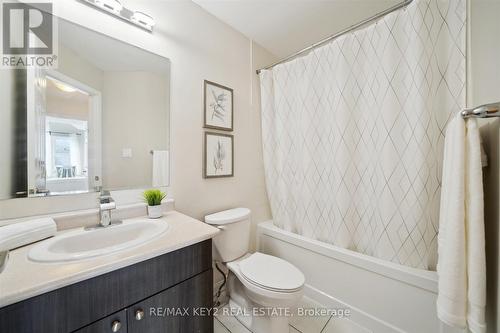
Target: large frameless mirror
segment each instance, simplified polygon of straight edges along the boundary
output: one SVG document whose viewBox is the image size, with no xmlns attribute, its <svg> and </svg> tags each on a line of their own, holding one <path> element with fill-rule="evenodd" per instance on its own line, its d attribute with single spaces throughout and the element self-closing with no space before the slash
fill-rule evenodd
<svg viewBox="0 0 500 333">
<path fill-rule="evenodd" d="M 169 186 L 169 97 L 170 61 L 165 58 L 58 18 L 58 66 L 54 70 L 31 67 L 24 69 L 2 69 L 0 77 L 0 138 L 2 143 L 0 149 L 0 199 L 85 193 L 105 189 L 109 190 L 143 188 L 153 186 Z M 152 168 L 157 168 L 164 173 L 159 177 Z M 163 165 L 152 165 L 154 161 Z"/>
</svg>

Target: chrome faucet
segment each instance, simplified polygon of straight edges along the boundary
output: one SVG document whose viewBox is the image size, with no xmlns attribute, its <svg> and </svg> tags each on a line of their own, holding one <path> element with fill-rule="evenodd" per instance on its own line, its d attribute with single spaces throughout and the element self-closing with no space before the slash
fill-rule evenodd
<svg viewBox="0 0 500 333">
<path fill-rule="evenodd" d="M 99 198 L 100 222 L 100 226 L 105 227 L 106 227 L 110 226 L 111 222 L 111 210 L 116 209 L 116 204 L 112 197 L 110 196 L 110 192 L 108 191 L 102 191 L 100 196 Z"/>
</svg>

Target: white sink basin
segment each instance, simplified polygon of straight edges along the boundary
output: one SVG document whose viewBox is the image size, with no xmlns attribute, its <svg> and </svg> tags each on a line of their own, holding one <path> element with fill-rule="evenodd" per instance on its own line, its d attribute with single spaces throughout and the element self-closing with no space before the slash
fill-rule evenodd
<svg viewBox="0 0 500 333">
<path fill-rule="evenodd" d="M 170 226 L 164 220 L 154 221 L 146 219 L 125 220 L 123 224 L 102 228 L 87 230 L 82 229 L 62 234 L 41 242 L 32 248 L 28 254 L 28 258 L 33 261 L 42 262 L 63 262 L 79 260 L 104 255 L 123 250 L 127 250 L 133 247 L 143 244 L 156 238 L 167 231 Z"/>
</svg>

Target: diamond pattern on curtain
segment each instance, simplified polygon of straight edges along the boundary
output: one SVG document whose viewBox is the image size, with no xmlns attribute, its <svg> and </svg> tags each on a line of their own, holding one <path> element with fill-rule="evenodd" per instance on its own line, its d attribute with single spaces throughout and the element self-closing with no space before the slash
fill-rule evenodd
<svg viewBox="0 0 500 333">
<path fill-rule="evenodd" d="M 451 117 L 465 107 L 466 69 L 466 0 L 416 0 L 406 8 L 393 12 L 374 24 L 336 39 L 304 56 L 261 72 L 263 145 L 267 187 L 275 225 L 291 232 L 396 263 L 422 269 L 435 269 L 437 258 L 437 240 L 444 130 Z"/>
</svg>

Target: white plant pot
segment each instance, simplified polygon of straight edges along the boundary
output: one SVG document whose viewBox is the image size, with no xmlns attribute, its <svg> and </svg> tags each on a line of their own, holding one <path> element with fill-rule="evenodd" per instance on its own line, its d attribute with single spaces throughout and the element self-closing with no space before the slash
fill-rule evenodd
<svg viewBox="0 0 500 333">
<path fill-rule="evenodd" d="M 158 206 L 148 206 L 148 217 L 151 219 L 156 219 L 162 217 L 162 206 L 160 205 L 156 205 Z"/>
</svg>

